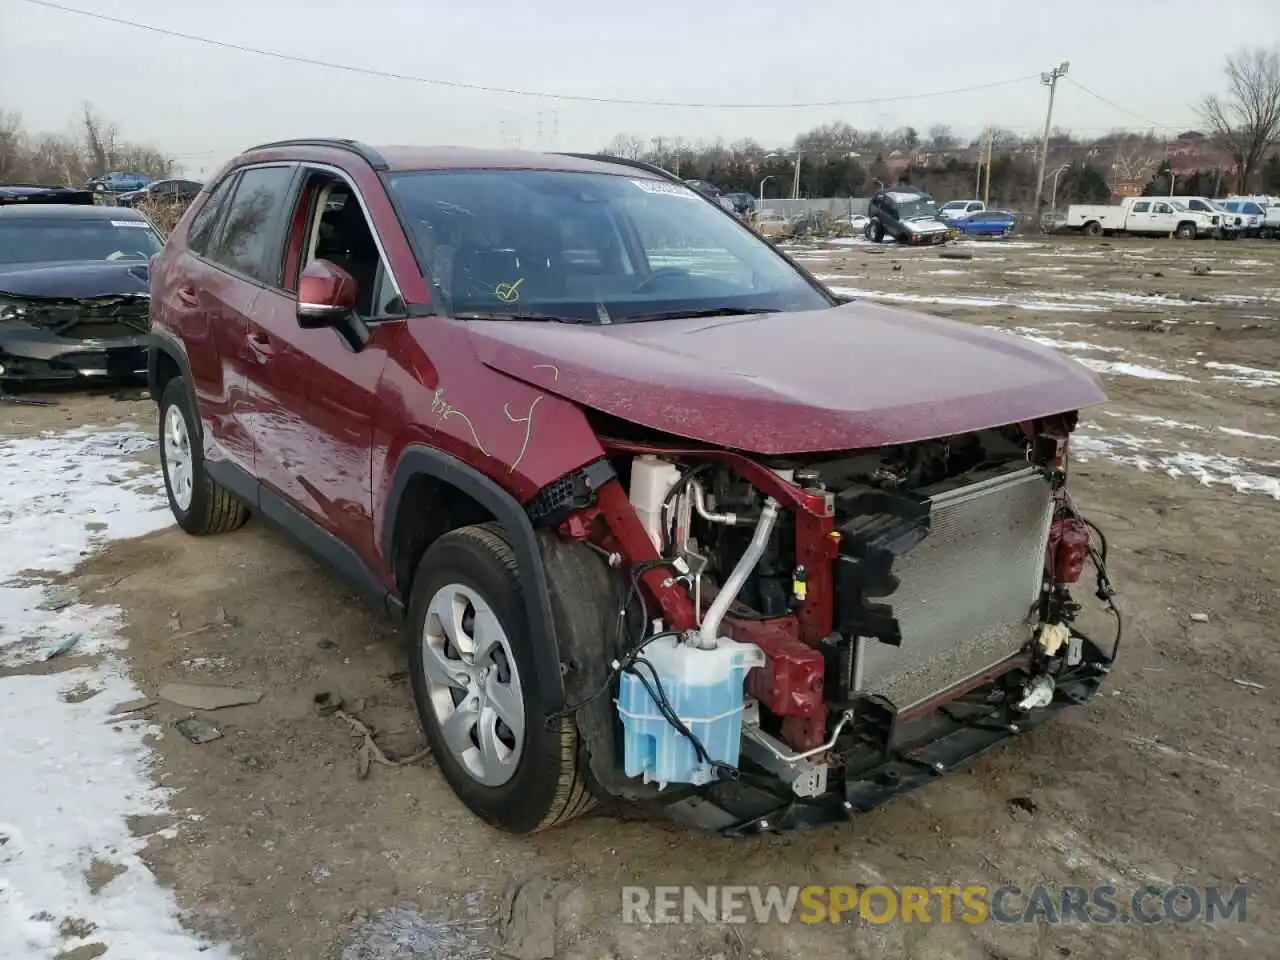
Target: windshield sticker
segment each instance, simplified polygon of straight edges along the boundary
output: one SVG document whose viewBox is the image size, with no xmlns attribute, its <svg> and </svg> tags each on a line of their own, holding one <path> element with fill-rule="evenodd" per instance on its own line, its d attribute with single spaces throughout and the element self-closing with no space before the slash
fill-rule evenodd
<svg viewBox="0 0 1280 960">
<path fill-rule="evenodd" d="M 657 180 L 637 180 L 630 181 L 641 190 L 650 194 L 667 196 L 685 199 L 698 199 L 698 195 L 692 190 L 679 185 Z"/>
<path fill-rule="evenodd" d="M 149 225 L 143 221 L 128 220 L 128 221 L 111 220 L 110 222 L 112 226 L 119 227 L 130 227 L 135 228 L 148 229 Z"/>
<path fill-rule="evenodd" d="M 494 291 L 496 298 L 502 302 L 507 303 L 515 302 L 519 300 L 519 288 L 523 282 L 523 278 L 511 283 L 502 283 L 498 284 Z"/>
</svg>

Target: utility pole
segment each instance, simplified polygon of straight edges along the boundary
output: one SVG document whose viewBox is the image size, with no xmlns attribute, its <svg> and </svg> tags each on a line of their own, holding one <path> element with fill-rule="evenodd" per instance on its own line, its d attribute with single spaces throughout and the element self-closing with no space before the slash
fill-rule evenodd
<svg viewBox="0 0 1280 960">
<path fill-rule="evenodd" d="M 1050 133 L 1053 107 L 1057 81 L 1068 73 L 1069 62 L 1065 61 L 1048 72 L 1041 74 L 1041 84 L 1049 87 L 1049 97 L 1045 124 L 1041 143 L 1036 186 L 1034 210 L 1035 216 L 1039 219 L 1042 200 L 1042 192 L 1047 156 L 1048 139 Z"/>
<path fill-rule="evenodd" d="M 990 177 L 992 162 L 992 154 L 995 131 L 995 127 L 991 127 L 988 132 L 986 152 L 985 177 L 983 195 L 983 201 L 984 207 L 988 205 L 989 201 Z"/>
<path fill-rule="evenodd" d="M 799 151 L 797 154 L 794 177 L 793 188 L 793 199 L 799 199 L 800 173 L 801 161 L 802 155 Z"/>
</svg>

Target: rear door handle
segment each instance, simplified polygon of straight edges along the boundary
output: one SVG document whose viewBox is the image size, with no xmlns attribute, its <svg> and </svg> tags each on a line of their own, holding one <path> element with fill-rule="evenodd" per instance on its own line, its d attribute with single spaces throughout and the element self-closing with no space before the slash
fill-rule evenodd
<svg viewBox="0 0 1280 960">
<path fill-rule="evenodd" d="M 251 350 L 259 358 L 260 362 L 272 356 L 275 351 L 271 338 L 267 334 L 256 331 L 247 334 L 246 339 Z"/>
<path fill-rule="evenodd" d="M 198 298 L 194 287 L 188 286 L 182 286 L 177 289 L 176 294 L 177 299 L 185 306 L 190 307 L 196 307 L 198 304 Z"/>
</svg>

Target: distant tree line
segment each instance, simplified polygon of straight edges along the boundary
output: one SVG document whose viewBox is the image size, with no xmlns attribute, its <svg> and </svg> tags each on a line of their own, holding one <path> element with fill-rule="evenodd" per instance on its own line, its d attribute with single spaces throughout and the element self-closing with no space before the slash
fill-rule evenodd
<svg viewBox="0 0 1280 960">
<path fill-rule="evenodd" d="M 105 120 L 91 107 L 86 105 L 79 113 L 72 127 L 64 133 L 33 133 L 27 130 L 18 114 L 0 112 L 0 183 L 32 183 L 77 186 L 94 177 L 117 170 L 143 173 L 154 178 L 171 176 L 176 166 L 173 159 L 152 146 L 123 140 L 115 124 Z"/>
<path fill-rule="evenodd" d="M 961 138 L 946 124 L 933 125 L 925 134 L 911 126 L 890 130 L 861 130 L 839 121 L 798 134 L 791 145 L 768 148 L 753 139 L 692 143 L 674 138 L 618 134 L 603 152 L 650 161 L 687 179 L 707 179 L 723 189 L 773 197 L 863 197 L 880 184 L 910 183 L 945 199 L 981 195 L 988 190 L 992 204 L 1016 206 L 1030 204 L 1035 194 L 1039 137 L 1025 138 L 1003 128 L 988 129 L 973 138 Z M 1280 50 L 1256 48 L 1239 50 L 1225 59 L 1226 92 L 1205 98 L 1197 107 L 1207 132 L 1196 139 L 1224 159 L 1218 166 L 1176 176 L 1176 194 L 1216 196 L 1228 191 L 1280 193 L 1280 158 L 1274 153 L 1280 142 Z M 1154 134 L 1119 130 L 1102 137 L 1082 140 L 1059 128 L 1048 138 L 1046 192 L 1053 190 L 1052 176 L 1057 175 L 1057 203 L 1106 201 L 1115 183 L 1145 182 L 1152 192 L 1169 192 L 1169 139 Z M 982 161 L 990 144 L 990 177 Z"/>
</svg>

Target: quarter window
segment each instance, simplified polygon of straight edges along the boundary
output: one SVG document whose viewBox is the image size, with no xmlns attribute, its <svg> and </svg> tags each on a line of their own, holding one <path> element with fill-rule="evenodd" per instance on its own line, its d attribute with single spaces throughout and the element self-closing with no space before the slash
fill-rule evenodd
<svg viewBox="0 0 1280 960">
<path fill-rule="evenodd" d="M 189 229 L 187 245 L 191 251 L 201 256 L 207 255 L 231 193 L 236 178 L 234 174 L 223 179 L 214 189 L 195 216 Z"/>
</svg>

